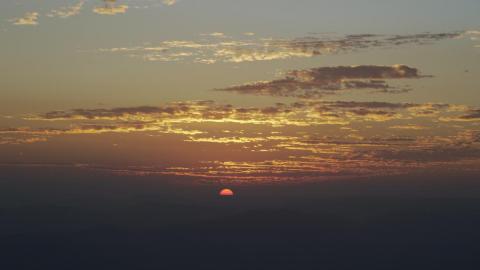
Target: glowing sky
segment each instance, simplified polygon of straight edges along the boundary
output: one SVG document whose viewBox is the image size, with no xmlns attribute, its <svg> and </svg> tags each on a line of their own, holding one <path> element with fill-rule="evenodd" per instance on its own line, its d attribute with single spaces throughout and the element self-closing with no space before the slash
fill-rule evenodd
<svg viewBox="0 0 480 270">
<path fill-rule="evenodd" d="M 82 0 L 14 1 L 0 1 L 0 163 L 4 166 L 70 166 L 106 171 L 116 174 L 151 175 L 187 175 L 203 180 L 251 183 L 270 181 L 313 181 L 349 177 L 405 174 L 442 170 L 477 173 L 480 169 L 480 80 L 480 2 L 476 0 L 447 1 L 443 0 L 400 1 L 380 0 L 177 0 Z"/>
</svg>

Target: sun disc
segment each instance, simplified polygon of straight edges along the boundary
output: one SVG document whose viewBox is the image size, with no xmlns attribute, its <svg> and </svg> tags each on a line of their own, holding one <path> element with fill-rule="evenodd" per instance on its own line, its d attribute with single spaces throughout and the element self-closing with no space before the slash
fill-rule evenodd
<svg viewBox="0 0 480 270">
<path fill-rule="evenodd" d="M 225 188 L 227 189 L 222 189 L 219 193 L 220 196 L 233 196 L 234 194 L 234 193 L 231 189 Z"/>
</svg>

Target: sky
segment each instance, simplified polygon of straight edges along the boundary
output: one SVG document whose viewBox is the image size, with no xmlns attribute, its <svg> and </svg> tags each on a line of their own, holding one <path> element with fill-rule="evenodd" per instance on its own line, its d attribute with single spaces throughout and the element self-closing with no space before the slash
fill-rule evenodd
<svg viewBox="0 0 480 270">
<path fill-rule="evenodd" d="M 480 163 L 480 80 L 480 2 L 473 0 L 448 1 L 444 0 L 401 1 L 379 0 L 256 0 L 115 0 L 0 1 L 0 162 L 4 166 L 61 168 L 66 167 L 108 172 L 113 175 L 172 177 L 189 177 L 197 181 L 223 184 L 298 183 L 361 177 L 385 177 L 443 171 L 462 173 L 479 173 Z"/>
<path fill-rule="evenodd" d="M 60 0 L 0 0 L 0 253 L 2 269 L 296 269 L 479 269 L 478 246 L 480 239 L 480 79 L 480 0 Z M 221 196 L 221 190 L 229 188 L 233 196 Z"/>
</svg>

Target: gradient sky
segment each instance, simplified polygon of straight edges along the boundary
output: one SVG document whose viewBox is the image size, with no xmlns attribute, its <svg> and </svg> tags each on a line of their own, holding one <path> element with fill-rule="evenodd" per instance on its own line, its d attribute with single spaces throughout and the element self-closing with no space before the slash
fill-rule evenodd
<svg viewBox="0 0 480 270">
<path fill-rule="evenodd" d="M 188 0 L 168 1 L 156 0 L 14 1 L 0 1 L 0 164 L 12 166 L 71 166 L 131 175 L 185 175 L 204 180 L 249 183 L 272 181 L 314 181 L 347 177 L 405 174 L 441 170 L 478 173 L 480 162 L 480 80 L 480 2 L 476 0 L 447 1 L 443 0 L 400 1 L 380 0 L 261 0 Z"/>
</svg>

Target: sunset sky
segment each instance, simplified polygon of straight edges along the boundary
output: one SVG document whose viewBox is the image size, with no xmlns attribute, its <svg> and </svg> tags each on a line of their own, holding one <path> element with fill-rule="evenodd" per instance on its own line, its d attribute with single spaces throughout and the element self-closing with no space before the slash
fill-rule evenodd
<svg viewBox="0 0 480 270">
<path fill-rule="evenodd" d="M 0 0 L 0 270 L 129 270 L 188 269 L 295 270 L 312 269 L 339 270 L 425 270 L 480 269 L 478 246 L 480 237 L 480 0 Z"/>
<path fill-rule="evenodd" d="M 116 175 L 192 176 L 196 180 L 228 183 L 299 182 L 370 176 L 388 176 L 441 170 L 477 173 L 480 168 L 480 80 L 480 2 L 473 0 L 449 1 L 444 0 L 406 1 L 362 0 L 297 0 L 230 1 L 222 0 L 109 0 L 69 1 L 61 0 L 33 1 L 24 0 L 0 2 L 0 106 L 0 161 L 3 166 L 57 166 L 106 171 Z"/>
</svg>

